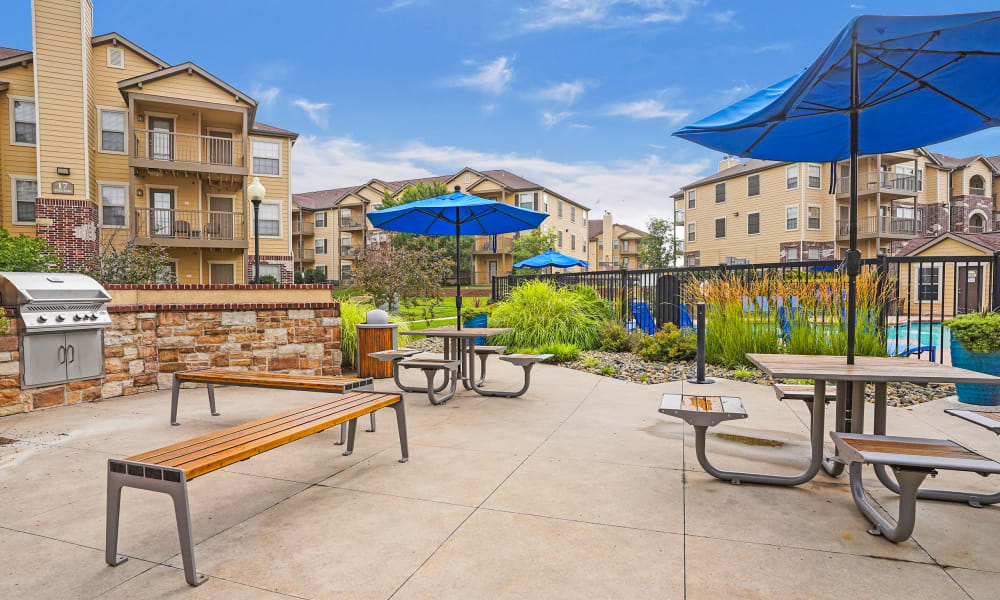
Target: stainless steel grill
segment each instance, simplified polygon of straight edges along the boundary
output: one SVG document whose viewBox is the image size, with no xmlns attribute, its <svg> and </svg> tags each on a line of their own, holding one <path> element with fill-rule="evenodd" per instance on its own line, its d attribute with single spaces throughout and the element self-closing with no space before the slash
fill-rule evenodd
<svg viewBox="0 0 1000 600">
<path fill-rule="evenodd" d="M 100 377 L 104 371 L 103 329 L 111 325 L 111 320 L 105 305 L 112 299 L 106 290 L 92 278 L 78 274 L 0 272 L 0 301 L 5 307 L 17 307 L 22 387 L 32 387 L 68 381 Z"/>
</svg>

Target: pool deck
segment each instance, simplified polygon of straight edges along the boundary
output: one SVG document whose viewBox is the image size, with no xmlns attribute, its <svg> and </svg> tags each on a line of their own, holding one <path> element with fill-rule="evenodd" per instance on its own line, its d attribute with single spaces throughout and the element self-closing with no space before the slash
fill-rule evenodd
<svg viewBox="0 0 1000 600">
<path fill-rule="evenodd" d="M 212 578 L 196 589 L 185 585 L 169 498 L 129 488 L 124 491 L 119 551 L 131 559 L 114 569 L 103 563 L 106 459 L 122 457 L 315 401 L 315 393 L 223 388 L 216 391 L 220 417 L 210 417 L 203 389 L 182 392 L 179 428 L 168 426 L 169 392 L 157 392 L 0 418 L 0 545 L 0 598 L 623 598 L 996 599 L 1000 593 L 1000 506 L 976 509 L 952 503 L 920 502 L 914 539 L 898 545 L 867 534 L 868 523 L 856 510 L 845 478 L 821 477 L 796 489 L 731 484 L 712 479 L 700 469 L 694 455 L 693 430 L 656 411 L 662 392 L 681 392 L 681 383 L 645 386 L 547 365 L 537 366 L 531 390 L 520 399 L 484 398 L 465 391 L 438 408 L 416 393 L 407 395 L 411 461 L 400 465 L 392 412 L 380 411 L 377 433 L 359 432 L 355 455 L 344 458 L 335 430 L 318 434 L 191 481 L 190 492 L 198 568 Z M 800 402 L 778 402 L 769 387 L 720 380 L 697 391 L 741 395 L 751 417 L 712 429 L 708 451 L 719 468 L 796 472 L 804 466 L 808 452 L 805 406 Z M 942 413 L 956 402 L 941 400 L 907 408 L 888 408 L 889 433 L 952 439 L 1000 459 L 1000 437 Z M 945 472 L 931 483 L 994 491 L 1000 480 Z M 521 370 L 490 358 L 491 382 L 516 387 Z M 872 484 L 874 499 L 894 515 L 895 497 Z M 422 374 L 406 373 L 403 378 L 416 385 Z M 379 381 L 379 390 L 393 391 L 392 381 Z"/>
</svg>

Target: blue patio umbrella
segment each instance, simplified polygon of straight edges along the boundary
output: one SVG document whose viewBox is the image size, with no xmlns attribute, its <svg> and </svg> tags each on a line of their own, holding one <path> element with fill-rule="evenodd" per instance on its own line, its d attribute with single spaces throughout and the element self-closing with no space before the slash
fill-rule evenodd
<svg viewBox="0 0 1000 600">
<path fill-rule="evenodd" d="M 462 302 L 460 279 L 460 235 L 493 235 L 536 228 L 549 214 L 518 207 L 460 192 L 457 185 L 454 193 L 409 203 L 368 213 L 367 217 L 374 227 L 392 231 L 428 235 L 456 235 L 456 289 L 457 327 L 461 330 L 462 322 L 461 316 Z"/>
<path fill-rule="evenodd" d="M 673 134 L 716 150 L 743 157 L 802 162 L 831 162 L 850 158 L 850 248 L 845 262 L 849 279 L 847 360 L 854 363 L 856 318 L 856 277 L 860 273 L 861 257 L 857 249 L 858 155 L 892 152 L 937 143 L 1000 124 L 1000 97 L 995 86 L 1000 77 L 1000 11 L 980 13 L 917 17 L 862 16 L 852 19 L 815 61 L 803 71 Z"/>
<path fill-rule="evenodd" d="M 583 260 L 574 258 L 560 253 L 553 250 L 550 250 L 543 253 L 514 264 L 514 268 L 543 268 L 550 267 L 567 268 L 576 266 L 583 267 L 587 267 L 589 263 Z"/>
</svg>

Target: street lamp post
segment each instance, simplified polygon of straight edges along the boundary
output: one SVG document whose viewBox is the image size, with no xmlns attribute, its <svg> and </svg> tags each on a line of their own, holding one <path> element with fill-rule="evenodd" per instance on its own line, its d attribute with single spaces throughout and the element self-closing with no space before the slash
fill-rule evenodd
<svg viewBox="0 0 1000 600">
<path fill-rule="evenodd" d="M 251 184 L 247 189 L 248 196 L 253 205 L 254 211 L 254 227 L 255 249 L 255 258 L 254 283 L 260 283 L 260 278 L 259 269 L 260 265 L 259 252 L 259 211 L 260 205 L 265 195 L 265 188 L 260 182 L 258 177 L 254 177 Z"/>
</svg>

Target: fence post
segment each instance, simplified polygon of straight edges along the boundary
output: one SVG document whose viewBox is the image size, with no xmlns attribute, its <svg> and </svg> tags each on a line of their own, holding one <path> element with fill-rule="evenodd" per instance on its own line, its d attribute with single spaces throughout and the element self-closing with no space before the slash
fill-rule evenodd
<svg viewBox="0 0 1000 600">
<path fill-rule="evenodd" d="M 623 265 L 620 271 L 620 286 L 621 308 L 621 314 L 622 322 L 626 322 L 628 319 L 628 312 L 626 288 L 627 278 L 627 272 Z"/>
<path fill-rule="evenodd" d="M 696 377 L 687 379 L 687 383 L 698 384 L 709 384 L 714 383 L 714 379 L 705 378 L 706 344 L 706 307 L 704 302 L 698 302 L 696 313 L 697 341 L 696 368 Z"/>
<path fill-rule="evenodd" d="M 878 329 L 880 336 L 884 337 L 887 330 L 887 322 L 889 309 L 888 290 L 889 269 L 888 256 L 882 252 L 877 255 L 877 280 L 879 299 L 878 308 L 879 312 L 878 317 Z"/>
<path fill-rule="evenodd" d="M 675 275 L 662 275 L 657 280 L 657 310 L 656 321 L 658 328 L 663 328 L 664 324 L 668 323 L 672 323 L 680 329 L 680 287 L 678 279 Z"/>
<path fill-rule="evenodd" d="M 994 251 L 991 269 L 992 279 L 991 302 L 991 311 L 996 312 L 1000 312 L 1000 251 Z"/>
</svg>

